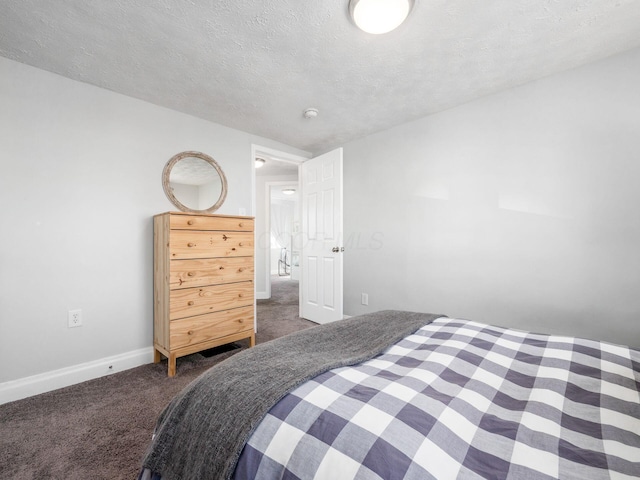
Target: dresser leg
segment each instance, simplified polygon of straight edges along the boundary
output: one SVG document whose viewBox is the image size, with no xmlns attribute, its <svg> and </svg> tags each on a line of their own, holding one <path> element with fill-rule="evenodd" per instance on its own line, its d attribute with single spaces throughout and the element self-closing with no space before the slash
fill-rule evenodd
<svg viewBox="0 0 640 480">
<path fill-rule="evenodd" d="M 176 373 L 176 355 L 174 354 L 170 354 L 168 358 L 168 376 L 170 377 L 174 377 Z"/>
<path fill-rule="evenodd" d="M 154 363 L 159 363 L 161 360 L 162 356 L 160 352 L 156 349 L 154 347 Z"/>
<path fill-rule="evenodd" d="M 249 337 L 250 342 L 249 346 L 250 348 L 255 346 L 255 333 L 251 333 L 253 334 Z"/>
</svg>

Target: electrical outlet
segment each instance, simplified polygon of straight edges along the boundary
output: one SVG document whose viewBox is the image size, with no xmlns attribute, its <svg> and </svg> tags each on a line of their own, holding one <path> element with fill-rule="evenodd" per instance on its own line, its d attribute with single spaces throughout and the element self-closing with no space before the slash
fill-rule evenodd
<svg viewBox="0 0 640 480">
<path fill-rule="evenodd" d="M 369 304 L 369 300 L 368 295 L 369 294 L 363 293 L 361 295 L 361 304 L 363 305 L 367 305 Z"/>
<path fill-rule="evenodd" d="M 74 310 L 69 310 L 68 313 L 68 326 L 69 328 L 78 327 L 82 326 L 82 310 L 80 309 L 76 309 Z"/>
</svg>

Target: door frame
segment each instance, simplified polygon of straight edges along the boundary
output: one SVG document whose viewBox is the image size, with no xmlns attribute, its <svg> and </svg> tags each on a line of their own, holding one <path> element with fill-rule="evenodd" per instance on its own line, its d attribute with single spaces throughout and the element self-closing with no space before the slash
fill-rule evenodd
<svg viewBox="0 0 640 480">
<path fill-rule="evenodd" d="M 270 251 L 271 247 L 270 236 L 270 184 L 282 184 L 291 185 L 292 181 L 274 181 L 265 183 L 265 198 L 264 207 L 259 213 L 265 215 L 265 222 L 264 231 L 259 232 L 256 228 L 254 232 L 254 244 L 256 249 L 260 247 L 260 235 L 266 235 L 267 243 L 264 262 L 265 274 L 265 292 L 257 292 L 257 268 L 254 272 L 254 292 L 256 300 L 261 299 L 267 299 L 271 297 L 270 269 Z M 258 156 L 269 158 L 280 162 L 293 164 L 299 166 L 307 160 L 311 158 L 311 155 L 301 155 L 293 154 L 267 147 L 262 146 L 252 143 L 251 148 L 252 196 L 252 216 L 257 217 L 257 199 L 256 191 L 257 185 L 255 163 L 254 159 Z M 298 191 L 300 191 L 300 174 L 298 170 Z M 301 202 L 298 202 L 298 208 L 301 209 Z"/>
</svg>

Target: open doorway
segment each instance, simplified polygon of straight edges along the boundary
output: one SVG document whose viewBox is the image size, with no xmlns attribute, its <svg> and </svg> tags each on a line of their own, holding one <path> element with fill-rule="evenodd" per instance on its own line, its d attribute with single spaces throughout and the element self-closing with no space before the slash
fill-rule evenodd
<svg viewBox="0 0 640 480">
<path fill-rule="evenodd" d="M 268 232 L 265 236 L 265 244 L 267 252 L 265 260 L 265 270 L 268 274 L 265 299 L 270 301 L 274 304 L 299 306 L 300 251 L 299 242 L 296 236 L 300 229 L 300 210 L 297 171 L 288 182 L 283 180 L 265 182 L 268 203 L 266 210 L 266 220 Z"/>
<path fill-rule="evenodd" d="M 295 246 L 300 243 L 296 239 L 300 216 L 298 168 L 306 158 L 253 146 L 254 157 L 265 161 L 259 168 L 254 168 L 254 187 L 255 201 L 254 205 L 255 227 L 256 341 L 260 343 L 305 328 L 309 328 L 313 323 L 300 318 L 299 262 L 300 256 Z"/>
<path fill-rule="evenodd" d="M 261 165 L 256 164 L 254 179 L 255 183 L 255 221 L 256 237 L 255 242 L 256 300 L 269 300 L 272 296 L 272 285 L 277 281 L 279 286 L 285 281 L 296 281 L 299 277 L 299 251 L 294 250 L 294 230 L 299 230 L 300 207 L 299 200 L 298 167 L 307 158 L 261 147 L 253 146 L 254 159 L 262 159 Z"/>
<path fill-rule="evenodd" d="M 300 252 L 295 232 L 299 230 L 299 200 L 298 183 L 292 179 L 291 181 L 274 181 L 266 182 L 266 189 L 268 196 L 268 222 L 269 226 L 268 241 L 268 253 L 265 265 L 269 277 L 267 285 L 268 294 L 257 300 L 256 309 L 256 318 L 259 334 L 261 339 L 272 330 L 283 332 L 290 328 L 299 329 L 301 320 L 299 316 L 300 308 Z"/>
<path fill-rule="evenodd" d="M 269 260 L 270 268 L 270 299 L 260 302 L 264 304 L 295 307 L 299 311 L 300 248 L 299 234 L 300 228 L 300 211 L 298 182 L 296 176 L 296 180 L 289 183 L 281 182 L 267 182 L 269 190 L 270 250 Z"/>
<path fill-rule="evenodd" d="M 268 182 L 270 193 L 270 239 L 270 275 L 272 287 L 275 280 L 281 283 L 288 280 L 299 281 L 300 275 L 300 242 L 299 238 L 300 226 L 300 211 L 298 183 L 297 179 L 289 183 L 283 182 Z"/>
</svg>

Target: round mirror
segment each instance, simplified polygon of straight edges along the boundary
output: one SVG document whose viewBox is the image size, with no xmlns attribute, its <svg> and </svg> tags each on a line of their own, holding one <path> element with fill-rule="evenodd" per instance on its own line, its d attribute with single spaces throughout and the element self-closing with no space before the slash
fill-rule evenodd
<svg viewBox="0 0 640 480">
<path fill-rule="evenodd" d="M 223 204 L 227 194 L 227 183 L 225 175 L 216 161 L 211 157 L 203 153 L 192 151 L 186 151 L 176 155 L 169 160 L 164 169 L 162 180 L 165 193 L 170 201 L 181 211 L 199 213 L 211 213 L 215 211 Z"/>
</svg>

